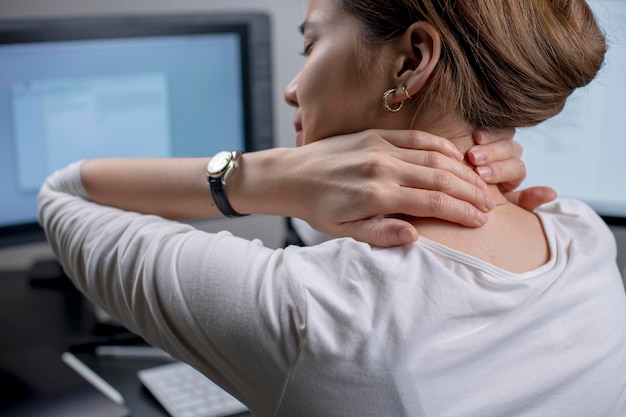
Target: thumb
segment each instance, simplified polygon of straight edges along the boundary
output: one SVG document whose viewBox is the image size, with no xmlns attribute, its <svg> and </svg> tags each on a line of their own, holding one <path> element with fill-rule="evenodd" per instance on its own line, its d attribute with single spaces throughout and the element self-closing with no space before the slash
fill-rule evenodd
<svg viewBox="0 0 626 417">
<path fill-rule="evenodd" d="M 358 241 L 367 243 L 373 246 L 384 247 L 392 247 L 410 244 L 415 242 L 419 237 L 417 229 L 411 224 L 405 221 L 398 219 L 377 217 L 369 219 L 343 223 L 341 226 L 342 235 L 351 237 Z"/>
<path fill-rule="evenodd" d="M 506 198 L 513 203 L 519 205 L 527 210 L 531 211 L 541 205 L 551 201 L 557 197 L 557 193 L 550 187 L 537 186 L 524 189 L 524 190 L 505 193 Z"/>
</svg>

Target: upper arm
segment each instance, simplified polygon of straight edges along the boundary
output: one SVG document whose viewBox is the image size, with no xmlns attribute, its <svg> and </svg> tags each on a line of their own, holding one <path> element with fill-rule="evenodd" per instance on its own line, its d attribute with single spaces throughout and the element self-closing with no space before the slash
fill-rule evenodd
<svg viewBox="0 0 626 417">
<path fill-rule="evenodd" d="M 188 362 L 219 383 L 254 410 L 271 410 L 277 406 L 290 368 L 296 358 L 304 328 L 304 301 L 298 278 L 283 259 L 283 251 L 264 248 L 260 242 L 252 242 L 234 237 L 228 233 L 211 234 L 196 230 L 188 225 L 98 205 L 64 191 L 51 182 L 43 188 L 40 197 L 40 218 L 52 246 L 64 268 L 75 284 L 89 299 L 105 308 L 114 318 L 155 345 Z"/>
</svg>

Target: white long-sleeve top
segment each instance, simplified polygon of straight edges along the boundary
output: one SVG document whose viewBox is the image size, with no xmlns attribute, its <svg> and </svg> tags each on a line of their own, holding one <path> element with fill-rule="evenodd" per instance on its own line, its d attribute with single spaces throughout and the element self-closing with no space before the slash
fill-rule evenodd
<svg viewBox="0 0 626 417">
<path fill-rule="evenodd" d="M 388 249 L 374 248 L 350 239 L 335 239 L 313 247 L 272 250 L 258 241 L 243 240 L 225 232 L 210 234 L 179 223 L 90 203 L 81 183 L 79 165 L 75 164 L 49 177 L 39 193 L 40 221 L 57 256 L 76 286 L 89 298 L 134 332 L 200 370 L 244 402 L 256 416 L 378 416 L 585 417 L 626 416 L 626 297 L 617 266 L 615 240 L 603 221 L 586 205 L 573 200 L 558 200 L 537 210 L 550 245 L 551 258 L 544 266 L 523 274 L 513 274 L 422 237 L 412 246 Z"/>
</svg>

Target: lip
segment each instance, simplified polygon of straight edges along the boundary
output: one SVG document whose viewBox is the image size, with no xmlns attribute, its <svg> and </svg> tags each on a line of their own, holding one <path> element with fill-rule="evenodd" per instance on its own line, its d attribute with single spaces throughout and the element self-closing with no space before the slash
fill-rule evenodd
<svg viewBox="0 0 626 417">
<path fill-rule="evenodd" d="M 303 134 L 302 125 L 300 122 L 294 122 L 294 127 L 296 134 L 296 144 L 297 146 L 301 146 L 302 144 L 302 132 Z"/>
</svg>

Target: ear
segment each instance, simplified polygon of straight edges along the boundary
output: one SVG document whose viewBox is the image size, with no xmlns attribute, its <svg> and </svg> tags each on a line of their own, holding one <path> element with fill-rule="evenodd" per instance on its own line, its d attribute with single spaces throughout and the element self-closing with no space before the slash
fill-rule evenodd
<svg viewBox="0 0 626 417">
<path fill-rule="evenodd" d="M 406 87 L 406 91 L 411 97 L 416 97 L 425 86 L 431 76 L 439 61 L 441 53 L 441 38 L 439 32 L 430 23 L 421 21 L 413 24 L 407 29 L 396 45 L 398 49 L 397 60 L 394 65 L 396 71 L 395 78 L 395 82 L 399 92 L 395 95 L 398 102 L 407 98 L 401 87 Z"/>
</svg>

